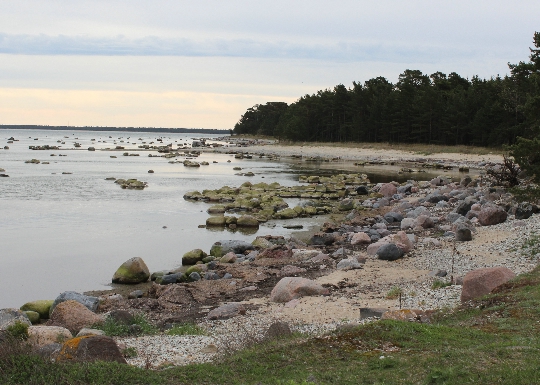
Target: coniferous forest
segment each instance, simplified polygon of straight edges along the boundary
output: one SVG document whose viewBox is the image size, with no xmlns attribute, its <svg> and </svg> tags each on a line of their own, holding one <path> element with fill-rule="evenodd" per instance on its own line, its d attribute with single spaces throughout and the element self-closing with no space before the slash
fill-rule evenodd
<svg viewBox="0 0 540 385">
<path fill-rule="evenodd" d="M 340 84 L 331 89 L 320 90 L 311 95 L 306 95 L 289 105 L 283 102 L 269 102 L 251 107 L 242 116 L 234 128 L 234 134 L 267 135 L 294 141 L 327 142 L 373 142 L 418 143 L 454 145 L 497 146 L 515 143 L 518 137 L 536 138 L 540 131 L 540 32 L 535 32 L 533 40 L 534 48 L 530 48 L 529 61 L 509 65 L 510 75 L 482 79 L 477 76 L 467 79 L 454 72 L 447 74 L 436 72 L 430 75 L 417 70 L 405 70 L 394 85 L 383 77 L 373 78 L 363 83 L 353 82 L 350 88 Z"/>
</svg>

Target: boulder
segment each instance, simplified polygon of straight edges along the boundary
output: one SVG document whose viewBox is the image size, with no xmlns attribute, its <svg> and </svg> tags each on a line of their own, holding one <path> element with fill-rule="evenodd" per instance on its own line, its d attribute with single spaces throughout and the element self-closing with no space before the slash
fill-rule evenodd
<svg viewBox="0 0 540 385">
<path fill-rule="evenodd" d="M 31 322 L 26 314 L 22 311 L 18 309 L 7 308 L 5 309 L 0 309 L 0 330 L 4 330 L 11 326 L 12 326 L 18 322 L 31 326 Z"/>
<path fill-rule="evenodd" d="M 338 205 L 338 210 L 343 211 L 349 211 L 353 209 L 355 205 L 355 204 L 354 200 L 347 198 L 342 200 L 341 200 Z"/>
<path fill-rule="evenodd" d="M 28 329 L 28 341 L 32 346 L 37 347 L 41 347 L 49 344 L 56 343 L 62 343 L 74 337 L 71 332 L 67 329 L 63 327 L 57 326 L 30 326 Z"/>
<path fill-rule="evenodd" d="M 305 278 L 297 277 L 285 277 L 280 280 L 273 289 L 270 295 L 270 300 L 273 302 L 288 302 L 294 299 L 300 298 L 304 296 L 321 295 L 328 295 L 329 291 L 316 282 Z"/>
<path fill-rule="evenodd" d="M 64 343 L 60 352 L 58 355 L 57 361 L 64 361 L 87 362 L 99 361 L 116 362 L 126 364 L 126 362 L 116 343 L 111 337 L 103 336 L 86 336 L 82 337 L 76 337 L 69 340 Z"/>
<path fill-rule="evenodd" d="M 477 200 L 473 197 L 470 196 L 465 198 L 462 202 L 460 202 L 454 211 L 459 214 L 463 216 L 465 216 L 470 210 L 473 204 L 477 203 Z"/>
<path fill-rule="evenodd" d="M 353 258 L 348 258 L 350 259 L 343 259 L 337 264 L 336 268 L 339 270 L 347 270 L 358 269 L 362 268 L 362 264 L 359 263 L 357 259 Z"/>
<path fill-rule="evenodd" d="M 237 219 L 236 225 L 239 227 L 251 227 L 258 228 L 259 226 L 259 221 L 254 217 L 250 215 L 243 215 Z"/>
<path fill-rule="evenodd" d="M 298 266 L 291 265 L 287 265 L 283 267 L 282 267 L 280 271 L 280 276 L 286 277 L 287 276 L 296 276 L 307 271 L 305 268 L 298 267 Z"/>
<path fill-rule="evenodd" d="M 228 319 L 240 315 L 245 315 L 246 311 L 245 307 L 240 303 L 229 303 L 218 307 L 210 311 L 207 316 L 209 320 Z"/>
<path fill-rule="evenodd" d="M 474 270 L 466 274 L 463 280 L 462 292 L 461 297 L 461 301 L 464 302 L 489 294 L 492 290 L 514 278 L 516 276 L 512 271 L 505 267 L 494 267 L 492 268 L 485 268 Z"/>
<path fill-rule="evenodd" d="M 485 226 L 489 226 L 494 225 L 505 222 L 507 218 L 507 212 L 499 206 L 491 204 L 485 204 L 482 208 L 478 215 L 478 220 L 481 225 Z"/>
<path fill-rule="evenodd" d="M 421 227 L 425 229 L 434 227 L 434 225 L 433 221 L 429 216 L 425 215 L 419 215 L 414 221 L 412 227 Z"/>
<path fill-rule="evenodd" d="M 109 319 L 113 320 L 117 323 L 126 325 L 130 325 L 134 323 L 134 316 L 128 311 L 124 310 L 120 310 L 116 309 L 118 310 L 113 310 L 107 315 L 107 319 Z"/>
<path fill-rule="evenodd" d="M 354 190 L 356 191 L 358 195 L 368 195 L 369 193 L 369 189 L 368 187 L 364 185 L 360 185 Z"/>
<path fill-rule="evenodd" d="M 54 301 L 50 308 L 49 312 L 49 316 L 51 315 L 55 307 L 59 304 L 65 301 L 72 300 L 79 302 L 83 305 L 89 310 L 93 312 L 97 310 L 99 304 L 99 300 L 97 297 L 89 296 L 75 292 L 71 291 L 67 291 L 60 294 Z"/>
<path fill-rule="evenodd" d="M 383 217 L 388 223 L 399 222 L 400 222 L 403 220 L 403 216 L 401 213 L 395 212 L 387 212 Z"/>
<path fill-rule="evenodd" d="M 378 257 L 378 259 L 392 261 L 396 260 L 404 256 L 404 251 L 395 244 L 393 243 L 386 243 L 379 247 L 376 253 Z"/>
<path fill-rule="evenodd" d="M 105 335 L 105 332 L 101 330 L 97 329 L 87 328 L 82 328 L 76 336 L 77 337 L 92 336 L 96 336 Z"/>
<path fill-rule="evenodd" d="M 55 300 L 38 300 L 25 303 L 20 309 L 24 311 L 32 311 L 37 312 L 42 319 L 48 319 L 49 315 L 50 309 L 54 301 Z"/>
<path fill-rule="evenodd" d="M 364 244 L 369 244 L 371 243 L 371 239 L 369 235 L 363 232 L 359 232 L 354 234 L 351 239 L 351 245 Z"/>
<path fill-rule="evenodd" d="M 229 252 L 219 259 L 219 262 L 222 263 L 232 263 L 236 262 L 237 258 L 236 254 L 232 252 Z"/>
<path fill-rule="evenodd" d="M 253 242 L 252 240 L 252 245 L 257 249 L 263 249 L 268 248 L 273 246 L 273 245 L 270 241 L 263 237 L 257 237 Z"/>
<path fill-rule="evenodd" d="M 407 253 L 413 249 L 414 245 L 413 243 L 407 234 L 403 231 L 399 231 L 391 237 L 393 243 L 401 249 L 402 249 L 404 253 Z"/>
<path fill-rule="evenodd" d="M 454 227 L 455 239 L 457 241 L 464 242 L 473 240 L 472 239 L 472 234 L 471 230 L 466 224 L 460 223 Z"/>
<path fill-rule="evenodd" d="M 33 325 L 39 323 L 40 319 L 40 317 L 39 313 L 32 311 L 24 311 L 24 312 Z"/>
<path fill-rule="evenodd" d="M 201 261 L 208 256 L 203 250 L 199 249 L 194 249 L 184 254 L 182 258 L 182 265 L 194 265 L 199 261 Z"/>
<path fill-rule="evenodd" d="M 414 226 L 414 223 L 415 219 L 413 218 L 408 218 L 405 218 L 401 221 L 400 226 L 401 229 L 404 230 L 408 229 Z"/>
<path fill-rule="evenodd" d="M 226 220 L 225 216 L 213 216 L 206 219 L 206 226 L 225 226 L 226 224 Z"/>
<path fill-rule="evenodd" d="M 223 240 L 213 244 L 210 251 L 210 255 L 215 256 L 213 257 L 219 258 L 231 251 L 236 254 L 243 254 L 247 250 L 253 250 L 256 248 L 252 244 L 239 240 Z"/>
<path fill-rule="evenodd" d="M 57 305 L 54 309 L 50 317 L 49 325 L 54 326 L 61 326 L 67 328 L 71 333 L 76 334 L 83 328 L 92 326 L 96 324 L 103 323 L 103 318 L 89 310 L 85 306 L 74 300 L 68 300 Z"/>
<path fill-rule="evenodd" d="M 208 208 L 207 212 L 210 214 L 224 214 L 226 210 L 224 205 L 215 205 Z"/>
<path fill-rule="evenodd" d="M 277 339 L 285 337 L 292 335 L 292 332 L 288 323 L 279 321 L 272 324 L 271 324 L 266 333 L 264 339 L 267 340 Z"/>
<path fill-rule="evenodd" d="M 379 190 L 379 193 L 386 197 L 390 198 L 391 197 L 395 194 L 397 193 L 397 188 L 394 184 L 390 183 L 386 183 L 382 185 Z"/>
<path fill-rule="evenodd" d="M 531 217 L 534 212 L 534 208 L 533 207 L 530 203 L 524 202 L 518 205 L 515 211 L 515 219 L 520 220 L 525 219 L 529 219 L 527 218 Z"/>
<path fill-rule="evenodd" d="M 142 283 L 148 281 L 150 274 L 149 270 L 142 258 L 138 257 L 134 257 L 129 259 L 121 265 L 118 269 L 114 274 L 112 280 L 113 283 L 130 284 Z"/>
</svg>

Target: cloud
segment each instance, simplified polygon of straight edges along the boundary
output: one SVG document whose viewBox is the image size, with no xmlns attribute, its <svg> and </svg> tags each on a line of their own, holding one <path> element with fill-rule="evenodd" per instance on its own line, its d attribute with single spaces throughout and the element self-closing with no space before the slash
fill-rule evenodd
<svg viewBox="0 0 540 385">
<path fill-rule="evenodd" d="M 162 38 L 154 36 L 148 36 L 141 38 L 131 38 L 121 35 L 114 37 L 71 36 L 63 35 L 52 36 L 43 34 L 35 35 L 0 33 L 0 53 L 9 54 L 36 55 L 116 56 L 169 56 L 192 57 L 227 57 L 328 60 L 353 62 L 362 61 L 406 62 L 410 60 L 425 62 L 437 61 L 443 56 L 469 57 L 479 52 L 466 48 L 456 48 L 429 46 L 408 46 L 378 43 L 349 42 L 345 41 L 312 43 L 283 41 L 269 41 L 249 39 L 212 39 L 198 40 L 187 38 Z"/>
</svg>

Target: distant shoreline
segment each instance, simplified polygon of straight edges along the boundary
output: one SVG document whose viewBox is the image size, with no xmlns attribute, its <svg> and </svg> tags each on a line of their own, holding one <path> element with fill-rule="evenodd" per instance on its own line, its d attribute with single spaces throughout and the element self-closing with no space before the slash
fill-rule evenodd
<svg viewBox="0 0 540 385">
<path fill-rule="evenodd" d="M 0 125 L 0 130 L 3 129 L 44 130 L 78 131 L 109 131 L 132 132 L 145 132 L 168 133 L 182 133 L 205 134 L 212 134 L 217 135 L 230 134 L 230 131 L 226 129 L 214 129 L 192 128 L 166 128 L 144 127 L 102 127 L 86 126 L 82 127 L 76 126 L 61 126 L 27 125 Z"/>
</svg>

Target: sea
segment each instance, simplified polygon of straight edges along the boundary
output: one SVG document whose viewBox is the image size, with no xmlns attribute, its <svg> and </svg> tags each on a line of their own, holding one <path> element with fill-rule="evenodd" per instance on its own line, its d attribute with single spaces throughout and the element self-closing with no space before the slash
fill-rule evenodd
<svg viewBox="0 0 540 385">
<path fill-rule="evenodd" d="M 193 139 L 234 147 L 226 137 L 217 139 L 214 135 L 108 131 L 0 130 L 0 166 L 9 177 L 0 177 L 0 268 L 3 274 L 0 280 L 0 308 L 19 307 L 28 301 L 55 298 L 62 292 L 111 289 L 111 278 L 118 267 L 129 258 L 141 257 L 152 272 L 180 267 L 183 253 L 198 248 L 208 252 L 213 242 L 235 238 L 250 242 L 258 235 L 289 235 L 295 231 L 282 227 L 287 222 L 275 220 L 262 224 L 256 233 L 198 227 L 206 221 L 209 204 L 184 200 L 183 196 L 188 191 L 220 188 L 224 186 L 237 187 L 246 182 L 276 182 L 288 186 L 298 184 L 298 175 L 358 170 L 351 162 L 324 164 L 289 158 L 277 161 L 266 158 L 237 159 L 231 154 L 204 152 L 194 161 L 207 161 L 209 165 L 196 168 L 186 167 L 179 163 L 170 164 L 170 159 L 148 155 L 164 155 L 154 151 L 141 151 L 138 147 L 145 144 L 153 145 L 180 144 L 190 148 Z M 123 189 L 107 178 L 137 179 L 148 183 L 148 187 L 142 190 Z M 403 179 L 395 168 L 369 174 L 376 182 Z M 303 231 L 317 228 L 325 218 L 295 218 L 294 224 L 303 225 Z M 30 150 L 29 146 L 60 146 L 60 150 Z M 244 177 L 233 167 L 242 167 L 241 173 L 252 171 L 256 176 Z M 32 159 L 40 159 L 40 164 L 24 163 Z M 124 152 L 136 153 L 140 156 L 123 156 Z M 288 200 L 292 207 L 298 200 Z M 124 150 L 111 150 L 123 145 Z M 94 147 L 97 151 L 88 151 L 88 147 Z"/>
</svg>

